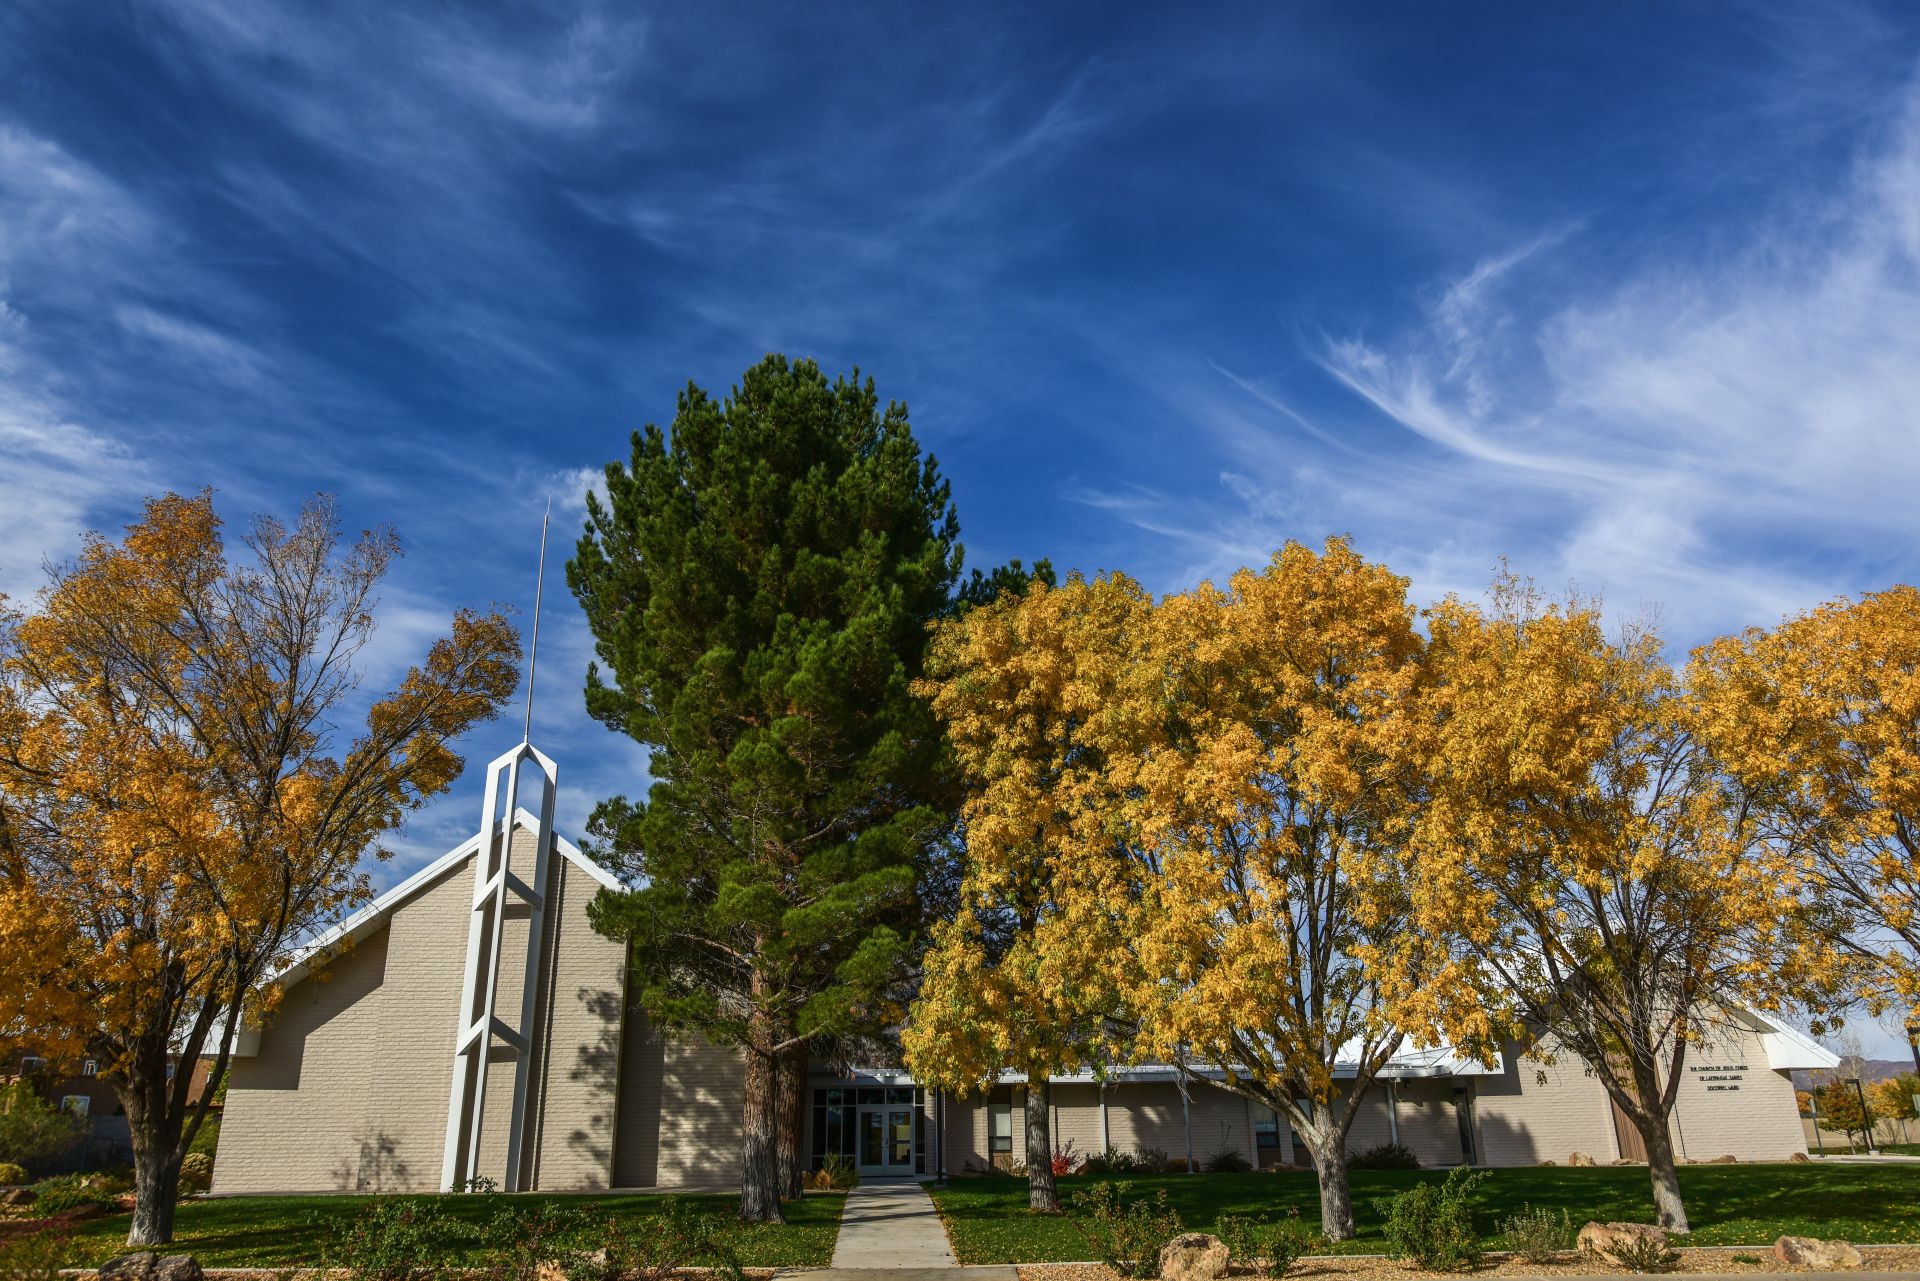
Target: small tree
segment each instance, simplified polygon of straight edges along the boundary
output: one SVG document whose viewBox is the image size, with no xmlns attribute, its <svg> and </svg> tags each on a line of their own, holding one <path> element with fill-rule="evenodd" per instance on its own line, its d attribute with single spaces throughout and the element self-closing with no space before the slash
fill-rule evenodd
<svg viewBox="0 0 1920 1281">
<path fill-rule="evenodd" d="M 0 1088 L 0 1164 L 15 1164 L 25 1167 L 35 1166 L 70 1149 L 80 1138 L 85 1127 L 82 1119 L 44 1099 L 29 1081 L 19 1080 Z"/>
<path fill-rule="evenodd" d="M 94 1057 L 127 1116 L 136 1169 L 131 1245 L 170 1240 L 181 1163 L 208 1111 L 208 1098 L 190 1098 L 191 1071 L 169 1069 L 207 1056 L 221 1081 L 243 1016 L 272 1003 L 261 987 L 303 941 L 362 902 L 370 891 L 359 861 L 409 812 L 448 786 L 463 768 L 451 740 L 495 712 L 517 686 L 518 637 L 503 616 L 462 613 L 392 693 L 371 703 L 362 734 L 336 754 L 336 719 L 357 693 L 356 657 L 374 634 L 377 588 L 399 548 L 390 531 L 369 532 L 344 550 L 330 503 L 314 501 L 291 528 L 261 517 L 244 540 L 246 557 L 230 561 L 210 495 L 153 499 L 120 544 L 92 534 L 76 567 L 56 570 L 32 612 L 0 615 L 0 1027 L 25 1029 L 55 1057 Z"/>
<path fill-rule="evenodd" d="M 1920 1093 L 1920 1074 L 1906 1073 L 1877 1081 L 1867 1088 L 1869 1105 L 1875 1116 L 1900 1122 L 1903 1141 L 1911 1141 L 1907 1123 L 1920 1117 L 1920 1104 L 1916 1104 L 1916 1095 Z"/>
<path fill-rule="evenodd" d="M 1850 1080 L 1834 1079 L 1820 1086 L 1816 1092 L 1819 1118 L 1826 1129 L 1840 1129 L 1847 1137 L 1851 1148 L 1855 1132 L 1859 1133 L 1864 1141 L 1873 1124 L 1874 1118 L 1870 1106 L 1863 1105 L 1860 1092 Z"/>
</svg>

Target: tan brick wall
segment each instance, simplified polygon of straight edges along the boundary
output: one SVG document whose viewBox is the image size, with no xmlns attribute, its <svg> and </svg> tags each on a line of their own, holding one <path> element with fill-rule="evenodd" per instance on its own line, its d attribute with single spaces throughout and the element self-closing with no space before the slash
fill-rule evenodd
<svg viewBox="0 0 1920 1281">
<path fill-rule="evenodd" d="M 1618 1156 L 1610 1105 L 1603 1086 L 1576 1055 L 1559 1053 L 1551 1064 L 1522 1056 L 1517 1046 L 1505 1046 L 1504 1071 L 1499 1075 L 1473 1077 L 1473 1105 L 1481 1163 L 1492 1165 L 1530 1165 L 1549 1159 L 1562 1164 L 1577 1150 L 1604 1162 Z"/>
<path fill-rule="evenodd" d="M 400 906 L 384 925 L 319 973 L 295 985 L 262 1036 L 259 1056 L 234 1060 L 214 1187 L 217 1192 L 320 1191 L 427 1191 L 439 1187 L 475 865 L 468 860 Z M 584 907 L 596 883 L 557 853 L 550 895 L 554 959 L 540 1025 L 546 1036 L 531 1082 L 536 1186 L 550 1189 L 601 1188 L 611 1183 L 620 998 L 624 949 L 588 928 Z M 490 1067 L 481 1170 L 504 1183 L 506 1131 L 512 1103 L 512 1058 L 499 1052 Z M 519 1020 L 527 924 L 525 910 L 513 910 L 504 928 L 497 1011 L 510 1026 Z M 531 884 L 533 837 L 522 829 L 515 833 L 515 872 Z"/>
<path fill-rule="evenodd" d="M 1706 1044 L 1689 1048 L 1670 1126 L 1679 1152 L 1694 1161 L 1706 1161 L 1726 1154 L 1743 1161 L 1780 1161 L 1797 1151 L 1806 1151 L 1806 1139 L 1790 1078 L 1769 1068 L 1765 1051 L 1754 1033 L 1741 1029 L 1715 1032 Z"/>
</svg>

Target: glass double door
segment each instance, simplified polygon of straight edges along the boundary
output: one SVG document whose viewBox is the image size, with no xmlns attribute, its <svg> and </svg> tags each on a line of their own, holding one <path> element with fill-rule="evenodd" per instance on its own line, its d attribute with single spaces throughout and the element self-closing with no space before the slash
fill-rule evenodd
<svg viewBox="0 0 1920 1281">
<path fill-rule="evenodd" d="M 910 1105 L 863 1106 L 858 1109 L 858 1171 L 864 1175 L 911 1175 L 914 1171 L 914 1110 Z"/>
</svg>

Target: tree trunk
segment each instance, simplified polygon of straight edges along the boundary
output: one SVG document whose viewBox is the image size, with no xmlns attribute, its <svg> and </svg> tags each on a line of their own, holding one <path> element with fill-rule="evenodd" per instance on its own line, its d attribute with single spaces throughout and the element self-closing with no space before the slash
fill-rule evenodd
<svg viewBox="0 0 1920 1281">
<path fill-rule="evenodd" d="M 172 1239 L 179 1184 L 179 1159 L 135 1161 L 135 1205 L 127 1242 L 131 1246 L 150 1246 L 167 1244 Z"/>
<path fill-rule="evenodd" d="M 782 1200 L 803 1196 L 808 1161 L 804 1143 L 805 1120 L 808 1104 L 807 1091 L 808 1047 L 803 1043 L 781 1053 L 776 1069 L 779 1099 L 778 1139 Z"/>
<path fill-rule="evenodd" d="M 1058 1213 L 1060 1208 L 1052 1163 L 1053 1154 L 1050 1127 L 1050 1105 L 1051 1087 L 1044 1074 L 1031 1072 L 1026 1092 L 1025 1115 L 1025 1134 L 1030 1211 L 1044 1213 Z"/>
<path fill-rule="evenodd" d="M 781 1177 L 778 1136 L 778 1075 L 775 1057 L 771 1052 L 774 1028 L 770 1019 L 757 1012 L 750 1017 L 748 1043 L 745 1049 L 745 1070 L 740 1218 L 749 1223 L 783 1223 L 780 1205 Z"/>
<path fill-rule="evenodd" d="M 1332 1113 L 1332 1105 L 1325 1102 L 1308 1102 L 1311 1122 L 1303 1127 L 1301 1135 L 1313 1156 L 1313 1177 L 1319 1180 L 1321 1195 L 1321 1234 L 1329 1241 L 1352 1241 L 1354 1237 L 1354 1192 L 1346 1171 L 1346 1132 Z"/>
<path fill-rule="evenodd" d="M 1672 1140 L 1665 1117 L 1656 1113 L 1652 1125 L 1642 1124 L 1638 1117 L 1634 1118 L 1646 1148 L 1658 1226 L 1671 1233 L 1689 1233 L 1690 1229 L 1680 1189 Z"/>
</svg>

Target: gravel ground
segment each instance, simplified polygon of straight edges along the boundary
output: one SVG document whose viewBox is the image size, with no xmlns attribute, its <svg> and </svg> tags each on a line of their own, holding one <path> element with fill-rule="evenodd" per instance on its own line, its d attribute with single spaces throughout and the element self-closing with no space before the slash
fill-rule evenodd
<svg viewBox="0 0 1920 1281">
<path fill-rule="evenodd" d="M 1413 1268 L 1379 1255 L 1313 1257 L 1301 1260 L 1287 1273 L 1286 1281 L 1314 1278 L 1359 1281 L 1434 1281 L 1438 1274 Z M 1767 1273 L 1801 1271 L 1775 1262 L 1768 1247 L 1677 1248 L 1680 1261 L 1673 1274 L 1714 1274 Z M 1620 1275 L 1620 1268 L 1569 1251 L 1556 1263 L 1534 1263 L 1514 1255 L 1491 1254 L 1474 1276 L 1487 1277 Z M 1118 1275 L 1101 1263 L 1019 1265 L 1019 1281 L 1119 1281 Z M 1866 1272 L 1920 1272 L 1920 1246 L 1862 1246 Z M 1252 1275 L 1236 1267 L 1235 1276 Z"/>
</svg>

